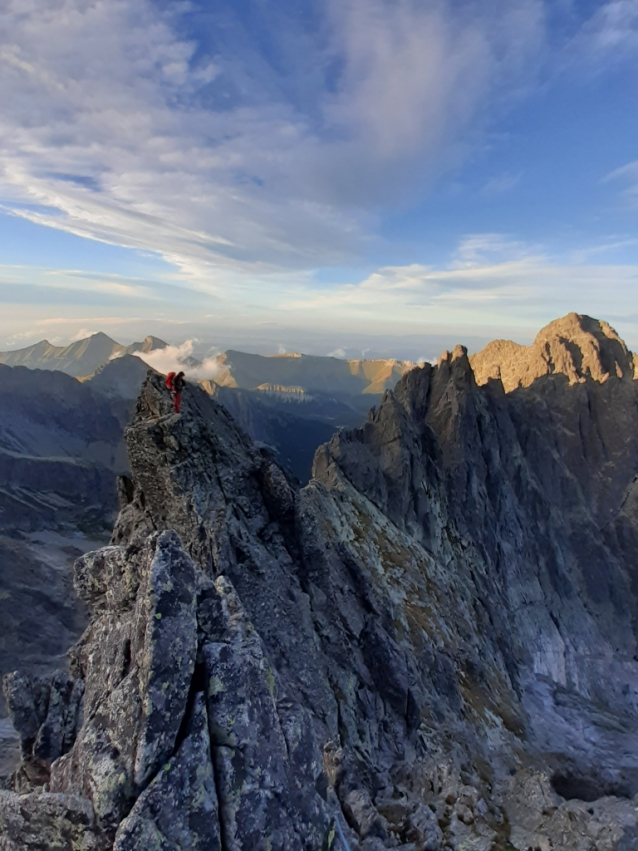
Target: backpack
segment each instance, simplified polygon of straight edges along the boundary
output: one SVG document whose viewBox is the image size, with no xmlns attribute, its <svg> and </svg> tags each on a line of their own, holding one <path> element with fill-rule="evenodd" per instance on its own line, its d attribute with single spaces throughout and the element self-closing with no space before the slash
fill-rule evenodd
<svg viewBox="0 0 638 851">
<path fill-rule="evenodd" d="M 173 387 L 174 381 L 176 374 L 175 372 L 169 372 L 166 378 L 165 386 L 171 391 L 173 391 Z"/>
</svg>

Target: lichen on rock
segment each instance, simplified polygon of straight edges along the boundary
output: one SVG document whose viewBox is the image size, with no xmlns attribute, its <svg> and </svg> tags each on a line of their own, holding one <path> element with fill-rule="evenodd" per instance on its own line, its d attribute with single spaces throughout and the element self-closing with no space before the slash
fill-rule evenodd
<svg viewBox="0 0 638 851">
<path fill-rule="evenodd" d="M 91 611 L 91 624 L 71 653 L 70 676 L 40 683 L 12 674 L 4 686 L 22 742 L 23 762 L 13 790 L 0 794 L 0 848 L 14 851 L 22 834 L 28 848 L 199 849 L 203 851 L 324 851 L 346 841 L 352 851 L 470 849 L 477 851 L 619 851 L 634 848 L 638 834 L 638 680 L 636 609 L 638 385 L 627 372 L 633 357 L 608 326 L 571 317 L 540 335 L 513 388 L 484 368 L 462 348 L 406 374 L 360 429 L 340 432 L 317 452 L 312 482 L 298 491 L 267 453 L 255 447 L 223 408 L 198 388 L 189 388 L 178 417 L 158 375 L 148 374 L 127 439 L 133 477 L 110 546 L 77 561 L 75 587 Z"/>
</svg>

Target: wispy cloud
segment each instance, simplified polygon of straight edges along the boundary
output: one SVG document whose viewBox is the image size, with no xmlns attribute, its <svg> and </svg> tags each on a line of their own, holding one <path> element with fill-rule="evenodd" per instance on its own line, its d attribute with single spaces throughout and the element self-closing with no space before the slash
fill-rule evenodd
<svg viewBox="0 0 638 851">
<path fill-rule="evenodd" d="M 612 171 L 603 178 L 603 183 L 614 183 L 622 187 L 622 196 L 633 206 L 638 205 L 638 159 Z"/>
<path fill-rule="evenodd" d="M 638 3 L 634 0 L 611 0 L 611 2 L 603 3 L 583 25 L 575 40 L 576 45 L 583 51 L 587 51 L 591 60 L 592 51 L 617 61 L 628 56 L 635 56 L 638 52 Z"/>
<path fill-rule="evenodd" d="M 572 252 L 571 256 L 571 260 L 576 263 L 584 263 L 590 260 L 590 258 L 603 254 L 608 254 L 620 251 L 627 248 L 633 248 L 638 245 L 638 238 L 626 236 L 624 237 L 613 237 L 581 249 Z"/>
<path fill-rule="evenodd" d="M 405 329 L 449 323 L 480 329 L 504 327 L 511 336 L 518 329 L 540 327 L 558 316 L 573 310 L 605 318 L 612 304 L 615 314 L 625 311 L 626 320 L 618 325 L 634 341 L 638 336 L 636 321 L 631 319 L 638 282 L 638 265 L 565 265 L 540 252 L 538 246 L 528 246 L 497 234 L 475 234 L 462 240 L 455 262 L 443 269 L 416 265 L 383 267 L 357 284 L 341 286 L 320 294 L 311 292 L 281 309 L 289 309 L 297 315 L 310 310 L 317 319 L 338 316 L 341 322 L 356 321 L 363 324 L 382 314 L 386 323 L 404 324 Z"/>
<path fill-rule="evenodd" d="M 491 233 L 469 234 L 461 239 L 452 262 L 453 268 L 489 267 L 500 261 L 518 261 L 534 257 L 539 258 L 542 254 L 542 248 L 538 246 L 532 246 L 507 234 Z"/>
<path fill-rule="evenodd" d="M 511 191 L 520 183 L 522 176 L 522 172 L 515 174 L 511 174 L 507 172 L 491 178 L 483 187 L 481 191 L 487 195 L 492 195 L 505 193 Z"/>
<path fill-rule="evenodd" d="M 249 22 L 232 17 L 231 6 L 220 5 L 207 32 L 181 35 L 186 4 L 176 4 L 169 14 L 148 0 L 118 0 L 91 5 L 79 0 L 61 0 L 53 5 L 7 0 L 0 25 L 0 96 L 4 105 L 0 122 L 0 160 L 5 208 L 32 221 L 87 237 L 160 253 L 183 277 L 213 292 L 223 292 L 227 269 L 251 274 L 342 262 L 360 251 L 373 220 L 370 214 L 460 160 L 471 124 L 486 114 L 493 94 L 518 80 L 543 39 L 543 6 L 540 0 L 521 0 L 519 4 L 479 2 L 468 14 L 459 14 L 451 0 L 425 5 L 407 0 L 352 0 L 328 3 L 315 30 L 299 30 L 298 49 L 286 48 L 289 67 L 280 72 L 255 49 Z M 283 3 L 273 4 L 270 37 L 277 39 L 274 24 L 281 25 L 280 46 L 290 34 Z M 227 44 L 215 39 L 215 26 L 227 12 L 236 23 Z M 300 81 L 294 91 L 288 82 L 291 75 Z"/>
</svg>

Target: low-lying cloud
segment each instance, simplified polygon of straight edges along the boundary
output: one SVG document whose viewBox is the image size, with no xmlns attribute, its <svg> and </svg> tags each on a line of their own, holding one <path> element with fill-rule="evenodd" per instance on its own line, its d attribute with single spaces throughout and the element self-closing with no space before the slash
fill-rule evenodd
<svg viewBox="0 0 638 851">
<path fill-rule="evenodd" d="M 135 352 L 134 355 L 162 374 L 183 371 L 186 378 L 193 381 L 214 380 L 220 373 L 221 367 L 216 358 L 207 358 L 197 364 L 188 364 L 188 360 L 192 358 L 194 347 L 194 340 L 187 340 L 179 346 L 170 345 L 160 349 L 156 349 L 149 352 Z"/>
</svg>

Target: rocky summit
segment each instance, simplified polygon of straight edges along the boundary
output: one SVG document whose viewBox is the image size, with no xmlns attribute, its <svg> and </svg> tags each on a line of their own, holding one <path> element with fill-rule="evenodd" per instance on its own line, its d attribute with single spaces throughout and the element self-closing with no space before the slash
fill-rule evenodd
<svg viewBox="0 0 638 851">
<path fill-rule="evenodd" d="M 359 430 L 341 431 L 317 451 L 311 483 L 298 491 L 266 450 L 256 448 L 224 408 L 199 388 L 189 386 L 178 417 L 159 376 L 149 372 L 126 436 L 132 479 L 120 482 L 122 506 L 110 546 L 77 560 L 74 588 L 91 613 L 90 625 L 70 654 L 69 672 L 38 678 L 15 673 L 5 678 L 5 696 L 21 738 L 22 762 L 8 790 L 0 792 L 0 848 L 141 851 L 380 851 L 389 847 L 412 851 L 631 851 L 638 848 L 638 431 L 638 386 L 626 347 L 606 324 L 574 314 L 541 334 L 530 351 L 517 351 L 519 380 L 503 380 L 510 356 L 493 352 L 474 368 L 463 347 L 406 374 Z"/>
</svg>

